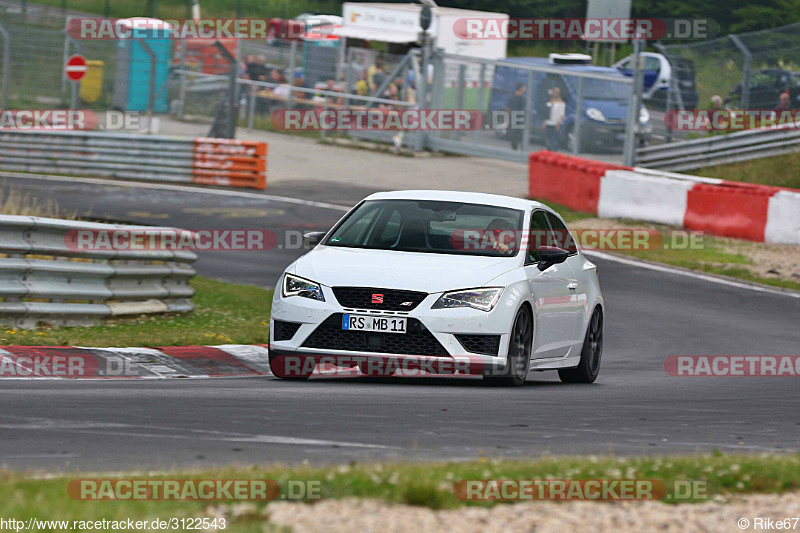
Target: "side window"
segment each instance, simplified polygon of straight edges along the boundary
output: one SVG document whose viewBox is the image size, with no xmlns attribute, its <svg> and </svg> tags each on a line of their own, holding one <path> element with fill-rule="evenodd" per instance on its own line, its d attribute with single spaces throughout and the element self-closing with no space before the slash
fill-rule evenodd
<svg viewBox="0 0 800 533">
<path fill-rule="evenodd" d="M 577 246 L 569 231 L 562 221 L 559 218 L 548 213 L 547 217 L 553 230 L 553 236 L 556 242 L 555 246 L 559 248 L 567 250 L 572 254 L 577 254 Z"/>
<path fill-rule="evenodd" d="M 646 57 L 645 62 L 644 69 L 648 71 L 660 71 L 661 65 L 660 60 L 655 57 Z"/>
<path fill-rule="evenodd" d="M 631 66 L 631 59 L 626 59 L 619 64 L 617 68 L 621 70 L 629 69 Z"/>
<path fill-rule="evenodd" d="M 546 246 L 551 238 L 549 225 L 544 211 L 538 210 L 532 214 L 531 221 L 530 232 L 528 238 L 528 262 L 533 263 L 537 263 L 540 258 L 539 250 L 540 246 Z"/>
</svg>

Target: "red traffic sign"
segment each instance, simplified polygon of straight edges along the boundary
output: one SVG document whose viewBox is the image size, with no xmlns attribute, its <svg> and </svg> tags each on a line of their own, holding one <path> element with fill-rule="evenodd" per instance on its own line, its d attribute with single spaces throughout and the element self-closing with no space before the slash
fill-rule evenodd
<svg viewBox="0 0 800 533">
<path fill-rule="evenodd" d="M 71 56 L 68 60 L 65 67 L 65 72 L 68 78 L 73 81 L 79 81 L 84 77 L 88 69 L 86 59 L 81 55 L 76 54 Z"/>
</svg>

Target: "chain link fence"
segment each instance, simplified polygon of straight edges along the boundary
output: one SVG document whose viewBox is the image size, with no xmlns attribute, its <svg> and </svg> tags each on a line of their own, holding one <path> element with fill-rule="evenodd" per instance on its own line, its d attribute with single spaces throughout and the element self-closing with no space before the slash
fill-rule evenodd
<svg viewBox="0 0 800 533">
<path fill-rule="evenodd" d="M 680 87 L 682 80 L 696 79 L 697 105 L 701 108 L 711 108 L 712 97 L 718 94 L 731 109 L 771 109 L 778 106 L 781 92 L 790 91 L 794 94 L 800 86 L 800 23 L 766 30 L 731 35 L 697 43 L 668 45 L 661 47 L 673 66 L 672 88 Z M 673 89 L 671 108 L 688 108 Z M 800 98 L 794 97 L 792 108 L 800 107 Z"/>
<path fill-rule="evenodd" d="M 2 81 L 8 93 L 6 108 L 62 108 L 70 106 L 71 83 L 65 77 L 64 66 L 68 57 L 78 52 L 86 57 L 91 69 L 80 83 L 80 108 L 164 113 L 209 123 L 209 135 L 225 134 L 229 129 L 216 127 L 233 109 L 239 127 L 272 130 L 271 114 L 280 109 L 346 109 L 350 108 L 468 110 L 483 117 L 481 127 L 460 130 L 414 131 L 319 131 L 319 137 L 340 137 L 383 142 L 398 150 L 418 151 L 426 149 L 523 161 L 530 151 L 545 148 L 618 160 L 622 151 L 631 85 L 630 78 L 590 65 L 554 65 L 545 58 L 514 58 L 506 60 L 488 60 L 433 52 L 427 61 L 418 47 L 402 55 L 355 45 L 344 51 L 328 43 L 234 39 L 180 41 L 156 38 L 147 46 L 135 40 L 73 40 L 66 34 L 64 20 L 55 18 L 60 27 L 46 27 L 54 21 L 42 17 L 42 24 L 24 23 L 19 14 L 0 11 L 0 22 L 8 37 L 0 44 L 9 50 L 9 75 Z M 555 100 L 564 103 L 557 123 L 548 125 Z M 638 137 L 644 141 L 647 132 L 643 129 Z"/>
</svg>

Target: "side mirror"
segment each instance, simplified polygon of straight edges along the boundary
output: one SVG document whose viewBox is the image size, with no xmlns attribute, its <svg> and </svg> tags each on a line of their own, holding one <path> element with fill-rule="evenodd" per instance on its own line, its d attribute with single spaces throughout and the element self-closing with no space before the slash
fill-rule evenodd
<svg viewBox="0 0 800 533">
<path fill-rule="evenodd" d="M 536 267 L 541 271 L 543 271 L 555 264 L 563 263 L 568 257 L 570 252 L 561 248 L 546 246 L 541 246 L 539 249 L 540 259 Z"/>
<path fill-rule="evenodd" d="M 312 248 L 316 246 L 323 239 L 327 232 L 308 232 L 303 235 L 303 243 L 306 248 Z"/>
</svg>

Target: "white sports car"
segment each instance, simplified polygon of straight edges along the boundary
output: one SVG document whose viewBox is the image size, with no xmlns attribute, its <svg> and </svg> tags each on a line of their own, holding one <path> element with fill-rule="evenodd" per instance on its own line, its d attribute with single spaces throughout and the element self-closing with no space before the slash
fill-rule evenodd
<svg viewBox="0 0 800 533">
<path fill-rule="evenodd" d="M 349 211 L 330 231 L 305 234 L 306 244 L 316 247 L 290 265 L 278 282 L 273 299 L 270 326 L 269 359 L 274 376 L 287 379 L 306 379 L 320 363 L 377 376 L 412 370 L 438 374 L 479 374 L 492 383 L 521 386 L 530 371 L 557 370 L 563 382 L 593 383 L 598 375 L 602 352 L 604 307 L 596 267 L 578 249 L 559 214 L 539 202 L 497 195 L 446 191 L 401 191 L 372 194 Z"/>
</svg>

